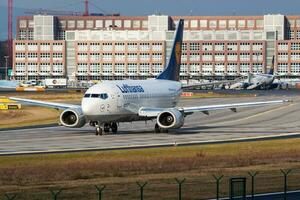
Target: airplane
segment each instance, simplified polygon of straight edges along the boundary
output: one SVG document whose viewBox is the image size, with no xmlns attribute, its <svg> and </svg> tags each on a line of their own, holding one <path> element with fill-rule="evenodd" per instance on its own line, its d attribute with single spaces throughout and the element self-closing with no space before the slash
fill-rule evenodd
<svg viewBox="0 0 300 200">
<path fill-rule="evenodd" d="M 233 89 L 245 89 L 249 90 L 256 89 L 273 89 L 277 88 L 280 84 L 281 83 L 274 83 L 275 78 L 276 80 L 277 75 L 274 74 L 274 57 L 275 59 L 274 55 L 272 61 L 272 66 L 270 70 L 267 74 L 265 74 L 259 73 L 261 74 L 248 73 L 246 80 L 239 81 L 233 84 L 228 88 Z"/>
<path fill-rule="evenodd" d="M 147 80 L 130 80 L 104 81 L 89 88 L 85 93 L 82 100 L 81 105 L 75 105 L 69 104 L 48 102 L 12 97 L 10 99 L 26 104 L 53 108 L 63 110 L 59 119 L 61 125 L 71 128 L 80 128 L 89 123 L 89 125 L 95 127 L 95 134 L 100 135 L 111 132 L 116 134 L 118 130 L 118 123 L 138 121 L 157 120 L 154 129 L 156 133 L 166 133 L 171 129 L 179 129 L 184 125 L 185 117 L 196 112 L 201 112 L 208 115 L 210 111 L 225 109 L 229 109 L 235 112 L 237 108 L 271 105 L 281 104 L 289 101 L 287 100 L 281 100 L 258 102 L 239 103 L 218 105 L 199 106 L 187 107 L 176 107 L 183 89 L 182 83 L 179 82 L 179 78 L 181 59 L 184 20 L 179 20 L 177 28 L 175 32 L 173 46 L 168 64 L 165 68 L 155 79 Z"/>
</svg>

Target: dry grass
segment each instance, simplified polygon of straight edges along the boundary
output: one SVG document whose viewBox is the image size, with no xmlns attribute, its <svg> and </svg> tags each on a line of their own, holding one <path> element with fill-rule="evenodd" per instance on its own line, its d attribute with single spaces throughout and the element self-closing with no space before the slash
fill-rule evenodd
<svg viewBox="0 0 300 200">
<path fill-rule="evenodd" d="M 52 109 L 45 108 L 39 107 L 23 106 L 22 109 L 18 110 L 0 110 L 0 129 L 3 128 L 9 128 L 27 126 L 58 123 L 56 122 L 58 122 L 59 111 Z"/>
<path fill-rule="evenodd" d="M 226 178 L 223 184 L 222 194 L 225 195 L 227 190 L 227 178 L 232 175 L 247 175 L 247 171 L 254 170 L 260 171 L 259 179 L 259 192 L 274 191 L 281 189 L 282 176 L 279 172 L 280 168 L 300 168 L 300 139 L 291 139 L 289 140 L 281 140 L 232 144 L 166 148 L 154 149 L 99 152 L 87 153 L 45 155 L 1 157 L 0 162 L 0 191 L 24 191 L 27 195 L 35 191 L 37 196 L 42 194 L 46 188 L 59 187 L 67 188 L 65 194 L 67 199 L 72 199 L 76 193 L 76 199 L 87 199 L 82 195 L 86 192 L 90 195 L 94 195 L 93 184 L 106 184 L 110 195 L 110 199 L 118 199 L 135 198 L 137 187 L 134 181 L 143 180 L 150 181 L 148 199 L 157 199 L 163 193 L 167 200 L 176 197 L 175 177 L 187 177 L 186 187 L 188 199 L 194 199 L 198 196 L 205 197 L 213 197 L 214 187 L 212 174 L 225 174 Z M 300 177 L 300 173 L 294 173 L 290 178 L 291 187 L 297 187 L 297 181 Z"/>
</svg>

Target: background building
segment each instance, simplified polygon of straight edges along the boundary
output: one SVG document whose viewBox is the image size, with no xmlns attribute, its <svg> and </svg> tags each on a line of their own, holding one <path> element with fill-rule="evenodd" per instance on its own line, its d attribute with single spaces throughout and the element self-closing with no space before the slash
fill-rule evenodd
<svg viewBox="0 0 300 200">
<path fill-rule="evenodd" d="M 152 78 L 162 71 L 171 49 L 175 25 L 180 18 L 185 19 L 185 27 L 182 60 L 181 79 L 233 79 L 241 75 L 245 75 L 249 72 L 267 72 L 272 64 L 272 58 L 275 54 L 275 72 L 288 78 L 300 78 L 300 16 L 287 16 L 279 15 L 249 16 L 142 16 L 137 17 L 121 16 L 56 16 L 42 15 L 18 17 L 17 24 L 17 37 L 14 43 L 13 71 L 15 79 L 22 80 L 30 79 L 61 78 L 66 77 L 71 81 L 119 79 L 130 78 L 137 79 Z"/>
</svg>

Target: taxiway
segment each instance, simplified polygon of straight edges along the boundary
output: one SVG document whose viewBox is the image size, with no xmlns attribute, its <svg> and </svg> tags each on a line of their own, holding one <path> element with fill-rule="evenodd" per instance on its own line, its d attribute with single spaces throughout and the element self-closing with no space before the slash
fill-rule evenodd
<svg viewBox="0 0 300 200">
<path fill-rule="evenodd" d="M 155 121 L 127 123 L 120 124 L 118 134 L 112 135 L 95 136 L 93 127 L 86 126 L 80 129 L 71 129 L 58 126 L 52 127 L 11 130 L 0 131 L 0 155 L 9 155 L 34 153 L 66 152 L 116 149 L 139 148 L 179 145 L 199 144 L 264 139 L 278 137 L 295 137 L 300 136 L 300 97 L 297 95 L 280 94 L 273 95 L 263 95 L 256 97 L 215 98 L 185 99 L 181 101 L 179 106 L 188 106 L 244 102 L 285 99 L 292 99 L 294 102 L 281 105 L 238 109 L 237 113 L 227 110 L 211 112 L 208 116 L 202 113 L 197 113 L 186 118 L 184 127 L 178 130 L 172 130 L 166 134 L 155 134 L 153 130 Z"/>
</svg>

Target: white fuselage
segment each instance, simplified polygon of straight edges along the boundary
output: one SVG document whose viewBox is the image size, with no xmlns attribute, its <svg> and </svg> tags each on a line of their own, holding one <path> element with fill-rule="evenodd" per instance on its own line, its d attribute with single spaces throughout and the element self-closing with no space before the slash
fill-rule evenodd
<svg viewBox="0 0 300 200">
<path fill-rule="evenodd" d="M 103 82 L 93 86 L 87 90 L 83 99 L 82 100 L 82 110 L 88 121 L 96 121 L 101 123 L 114 122 L 122 122 L 142 120 L 145 119 L 138 116 L 138 110 L 143 107 L 158 108 L 172 108 L 176 106 L 179 97 L 182 91 L 180 82 L 165 80 L 160 80 L 155 79 L 151 80 L 133 80 L 111 81 L 103 81 Z"/>
</svg>

